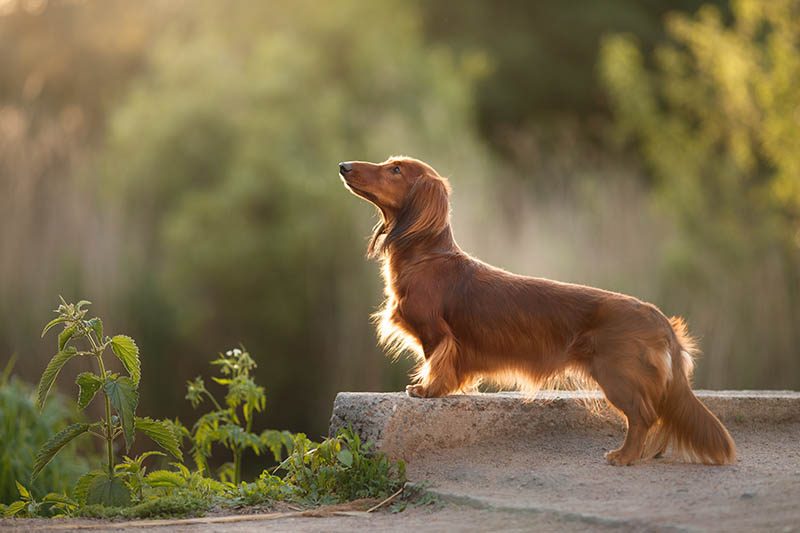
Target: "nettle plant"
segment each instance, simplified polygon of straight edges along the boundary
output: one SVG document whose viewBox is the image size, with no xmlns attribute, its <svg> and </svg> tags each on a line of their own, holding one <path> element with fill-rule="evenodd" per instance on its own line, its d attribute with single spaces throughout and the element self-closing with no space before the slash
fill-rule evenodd
<svg viewBox="0 0 800 533">
<path fill-rule="evenodd" d="M 139 351 L 133 339 L 124 335 L 104 336 L 102 320 L 97 317 L 86 319 L 88 301 L 83 300 L 74 305 L 61 298 L 61 303 L 55 312 L 59 315 L 44 327 L 42 338 L 53 326 L 64 325 L 58 337 L 58 351 L 47 366 L 38 386 L 37 405 L 41 409 L 59 372 L 69 360 L 80 356 L 93 358 L 97 363 L 98 373 L 84 372 L 78 376 L 76 382 L 79 387 L 78 404 L 80 409 L 85 409 L 100 391 L 105 405 L 105 417 L 98 422 L 73 424 L 55 435 L 44 444 L 36 456 L 31 477 L 31 483 L 60 450 L 72 440 L 84 434 L 90 434 L 104 441 L 107 454 L 107 468 L 89 472 L 78 480 L 74 493 L 77 505 L 100 504 L 106 506 L 119 507 L 129 505 L 134 491 L 138 486 L 129 460 L 122 464 L 123 468 L 115 468 L 114 441 L 121 436 L 127 453 L 134 441 L 136 431 L 143 433 L 179 460 L 183 460 L 177 433 L 172 423 L 134 415 L 139 401 L 138 389 L 141 375 Z M 121 375 L 106 369 L 103 358 L 108 348 L 121 362 L 128 375 Z"/>
<path fill-rule="evenodd" d="M 248 352 L 243 347 L 227 351 L 211 363 L 220 367 L 221 377 L 211 377 L 215 382 L 227 388 L 224 408 L 208 390 L 203 379 L 199 376 L 193 381 L 187 383 L 187 398 L 195 409 L 207 397 L 215 409 L 201 416 L 194 425 L 189 436 L 194 444 L 193 457 L 199 470 L 209 471 L 208 459 L 212 451 L 212 444 L 219 443 L 232 452 L 233 462 L 226 463 L 217 471 L 221 480 L 233 482 L 236 486 L 241 483 L 242 457 L 245 450 L 250 448 L 257 456 L 269 449 L 277 462 L 281 460 L 284 449 L 291 452 L 293 437 L 290 432 L 267 429 L 258 434 L 252 431 L 254 413 L 264 411 L 266 403 L 266 395 L 263 387 L 256 384 L 250 373 L 257 365 Z"/>
</svg>

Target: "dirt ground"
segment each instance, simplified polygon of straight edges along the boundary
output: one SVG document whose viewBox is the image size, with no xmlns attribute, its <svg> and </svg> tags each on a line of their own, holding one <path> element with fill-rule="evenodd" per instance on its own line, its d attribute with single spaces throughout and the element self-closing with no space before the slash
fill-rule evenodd
<svg viewBox="0 0 800 533">
<path fill-rule="evenodd" d="M 21 531 L 43 530 L 86 531 L 85 527 L 107 531 L 325 531 L 652 531 L 800 531 L 800 423 L 728 426 L 739 448 L 739 461 L 734 465 L 722 467 L 680 464 L 663 459 L 631 467 L 609 467 L 603 461 L 603 452 L 620 444 L 622 433 L 592 429 L 561 431 L 556 428 L 524 440 L 487 442 L 471 447 L 433 452 L 407 465 L 410 480 L 428 480 L 430 492 L 438 494 L 442 504 L 413 507 L 394 514 L 387 510 L 364 516 L 303 517 L 289 516 L 242 522 L 158 525 L 142 522 L 131 524 L 90 521 L 1 520 L 0 528 Z"/>
<path fill-rule="evenodd" d="M 552 512 L 563 518 L 576 520 L 593 526 L 604 525 L 622 530 L 759 531 L 800 531 L 800 423 L 787 423 L 774 425 L 728 425 L 738 447 L 739 459 L 736 464 L 724 467 L 676 463 L 666 458 L 630 467 L 611 467 L 602 463 L 603 453 L 620 445 L 621 434 L 576 430 L 566 434 L 554 430 L 526 441 L 495 443 L 431 454 L 409 466 L 410 478 L 437 480 L 435 491 L 445 494 L 447 500 L 500 510 L 519 510 Z"/>
</svg>

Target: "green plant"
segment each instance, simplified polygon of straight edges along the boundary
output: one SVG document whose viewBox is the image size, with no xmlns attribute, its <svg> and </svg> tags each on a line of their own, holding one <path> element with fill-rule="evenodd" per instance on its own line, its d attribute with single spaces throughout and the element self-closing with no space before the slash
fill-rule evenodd
<svg viewBox="0 0 800 533">
<path fill-rule="evenodd" d="M 130 488 L 134 497 L 141 501 L 144 499 L 144 491 L 147 468 L 142 464 L 147 457 L 154 456 L 165 456 L 164 453 L 157 451 L 150 451 L 142 454 L 133 459 L 127 456 L 123 456 L 123 462 L 115 466 L 116 472 L 126 477 L 126 481 Z"/>
<path fill-rule="evenodd" d="M 2 515 L 6 517 L 24 517 L 49 516 L 56 517 L 71 516 L 77 507 L 77 503 L 64 494 L 49 493 L 39 502 L 28 489 L 18 482 L 16 484 L 20 499 L 3 508 Z"/>
<path fill-rule="evenodd" d="M 283 449 L 291 450 L 292 436 L 288 431 L 266 430 L 258 434 L 252 432 L 254 412 L 262 412 L 266 404 L 264 388 L 257 385 L 250 374 L 257 365 L 248 352 L 243 349 L 232 349 L 221 355 L 211 363 L 220 366 L 221 377 L 211 377 L 214 381 L 227 388 L 224 409 L 207 389 L 202 378 L 198 376 L 195 380 L 187 383 L 187 398 L 195 408 L 207 397 L 216 409 L 201 416 L 194 425 L 190 435 L 194 444 L 193 455 L 198 469 L 208 471 L 208 461 L 213 443 L 219 443 L 232 452 L 234 462 L 223 465 L 218 472 L 221 480 L 230 480 L 236 485 L 241 484 L 242 456 L 245 450 L 249 448 L 258 455 L 266 450 L 271 451 L 276 461 L 281 461 Z"/>
<path fill-rule="evenodd" d="M 266 469 L 256 481 L 239 485 L 223 500 L 225 504 L 234 506 L 255 505 L 283 500 L 291 501 L 305 505 L 313 505 L 339 503 L 361 498 L 385 498 L 399 489 L 406 483 L 404 462 L 391 463 L 384 454 L 375 454 L 371 452 L 372 443 L 362 443 L 358 435 L 348 429 L 341 429 L 338 434 L 319 443 L 312 442 L 303 434 L 295 434 L 292 450 L 287 458 L 270 473 Z M 283 478 L 273 474 L 279 470 L 285 471 Z"/>
<path fill-rule="evenodd" d="M 9 376 L 16 360 L 13 356 L 7 364 L 0 380 L 0 462 L 0 502 L 7 504 L 19 498 L 15 480 L 29 480 L 37 449 L 53 434 L 63 427 L 81 419 L 74 402 L 60 396 L 56 402 L 50 402 L 40 413 L 35 404 L 33 387 L 14 376 Z M 73 485 L 77 478 L 88 469 L 89 461 L 95 461 L 96 455 L 90 450 L 83 450 L 80 455 L 74 445 L 67 445 L 29 488 L 34 498 L 41 499 L 48 493 L 63 492 Z"/>
<path fill-rule="evenodd" d="M 420 483 L 413 483 L 409 482 L 404 485 L 402 497 L 391 506 L 391 513 L 398 513 L 405 510 L 409 507 L 413 508 L 429 506 L 438 508 L 444 506 L 441 498 L 436 494 L 429 491 L 430 482 L 425 481 Z"/>
<path fill-rule="evenodd" d="M 78 407 L 84 409 L 92 400 L 98 391 L 102 392 L 105 402 L 105 418 L 96 423 L 78 423 L 68 426 L 48 440 L 40 449 L 35 459 L 31 476 L 32 482 L 63 447 L 78 436 L 88 433 L 106 442 L 107 470 L 94 470 L 82 476 L 76 484 L 74 495 L 79 504 L 102 504 L 106 506 L 125 506 L 131 503 L 131 485 L 125 481 L 132 478 L 133 472 L 118 473 L 115 467 L 113 445 L 115 439 L 122 435 L 127 452 L 133 442 L 136 429 L 178 458 L 182 459 L 177 436 L 171 423 L 134 416 L 138 402 L 138 389 L 141 373 L 138 349 L 132 338 L 123 335 L 103 336 L 103 324 L 99 318 L 85 319 L 87 311 L 84 307 L 90 303 L 84 300 L 70 305 L 62 298 L 57 311 L 58 316 L 45 326 L 42 337 L 54 326 L 62 323 L 63 329 L 58 337 L 58 352 L 51 360 L 41 378 L 37 392 L 37 405 L 41 409 L 59 372 L 70 359 L 77 356 L 93 357 L 97 361 L 99 373 L 85 372 L 78 376 L 76 382 L 79 387 Z M 105 369 L 103 354 L 108 347 L 120 359 L 129 376 L 123 376 Z M 112 405 L 116 414 L 112 415 Z"/>
<path fill-rule="evenodd" d="M 293 499 L 318 504 L 342 502 L 362 498 L 384 498 L 396 491 L 406 482 L 404 462 L 391 463 L 384 453 L 374 454 L 371 449 L 372 442 L 363 443 L 358 435 L 350 429 L 341 429 L 336 436 L 327 439 L 320 444 L 313 443 L 302 434 L 295 435 L 293 450 L 288 458 L 278 466 L 287 471 L 282 481 L 290 486 Z"/>
<path fill-rule="evenodd" d="M 229 483 L 224 483 L 205 477 L 202 470 L 192 472 L 180 463 L 170 463 L 176 470 L 158 470 L 148 473 L 142 463 L 152 452 L 133 459 L 127 458 L 124 464 L 117 467 L 129 475 L 127 482 L 138 489 L 135 495 L 134 505 L 122 508 L 98 504 L 81 507 L 78 511 L 79 516 L 105 518 L 133 518 L 170 517 L 202 514 L 214 505 L 229 502 L 235 488 Z"/>
</svg>

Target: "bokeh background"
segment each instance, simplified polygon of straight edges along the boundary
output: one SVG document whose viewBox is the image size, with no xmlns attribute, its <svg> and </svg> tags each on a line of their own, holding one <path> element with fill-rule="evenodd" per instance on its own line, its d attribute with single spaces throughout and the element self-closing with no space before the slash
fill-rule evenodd
<svg viewBox="0 0 800 533">
<path fill-rule="evenodd" d="M 139 413 L 192 423 L 196 417 L 185 398 L 185 381 L 214 371 L 208 362 L 218 353 L 243 343 L 259 363 L 257 378 L 267 389 L 268 406 L 258 425 L 324 435 L 333 399 L 342 390 L 389 391 L 403 388 L 410 363 L 385 359 L 369 318 L 383 300 L 378 265 L 363 258 L 375 210 L 344 190 L 336 173 L 339 160 L 380 160 L 397 153 L 426 159 L 453 183 L 454 232 L 461 247 L 491 263 L 518 272 L 630 293 L 687 319 L 703 348 L 695 385 L 707 388 L 800 388 L 800 4 L 799 0 L 554 2 L 453 0 L 354 1 L 0 0 L 0 370 L 15 353 L 14 375 L 35 383 L 55 349 L 55 337 L 38 338 L 62 294 L 67 300 L 90 299 L 109 332 L 134 336 L 144 363 Z M 56 386 L 71 397 L 74 377 L 89 360 L 66 367 Z"/>
</svg>

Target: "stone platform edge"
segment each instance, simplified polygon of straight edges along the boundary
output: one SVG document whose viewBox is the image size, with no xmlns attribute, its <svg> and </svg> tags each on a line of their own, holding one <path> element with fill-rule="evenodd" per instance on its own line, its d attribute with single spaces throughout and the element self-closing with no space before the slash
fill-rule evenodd
<svg viewBox="0 0 800 533">
<path fill-rule="evenodd" d="M 329 431 L 332 436 L 341 428 L 352 427 L 362 439 L 375 442 L 377 449 L 387 454 L 390 458 L 408 460 L 431 449 L 463 447 L 494 439 L 520 438 L 547 429 L 579 430 L 589 428 L 611 428 L 623 430 L 623 420 L 604 405 L 598 392 L 541 391 L 533 399 L 521 393 L 509 392 L 457 395 L 432 399 L 409 398 L 403 393 L 341 392 L 335 398 Z M 800 392 L 755 390 L 721 391 L 697 390 L 694 394 L 727 425 L 767 425 L 800 422 Z"/>
</svg>

